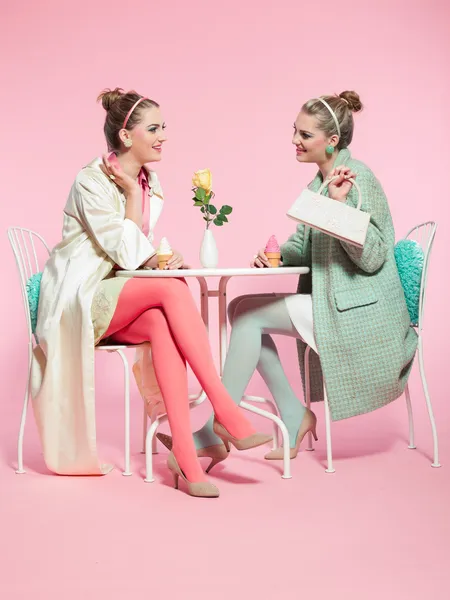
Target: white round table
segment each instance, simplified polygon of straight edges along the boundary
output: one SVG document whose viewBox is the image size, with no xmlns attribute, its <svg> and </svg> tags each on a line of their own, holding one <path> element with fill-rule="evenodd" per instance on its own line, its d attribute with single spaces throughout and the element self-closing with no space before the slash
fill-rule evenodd
<svg viewBox="0 0 450 600">
<path fill-rule="evenodd" d="M 220 358 L 220 373 L 222 374 L 227 348 L 227 305 L 226 288 L 231 277 L 277 277 L 291 275 L 300 275 L 309 273 L 309 268 L 305 267 L 256 268 L 246 268 L 190 269 L 169 270 L 145 269 L 133 271 L 117 271 L 115 276 L 128 278 L 137 277 L 143 278 L 152 277 L 181 277 L 185 278 L 194 277 L 199 281 L 201 292 L 201 314 L 206 326 L 209 327 L 209 312 L 208 299 L 212 297 L 218 297 L 218 303 Z M 208 286 L 208 279 L 220 277 L 218 288 L 211 291 Z"/>
<path fill-rule="evenodd" d="M 131 278 L 135 277 L 146 278 L 156 277 L 163 278 L 180 277 L 184 278 L 195 277 L 199 282 L 201 294 L 201 314 L 207 328 L 209 329 L 209 298 L 218 298 L 219 339 L 220 372 L 222 376 L 227 349 L 227 299 L 226 290 L 228 282 L 232 277 L 280 277 L 290 275 L 303 275 L 309 273 L 309 267 L 247 268 L 227 268 L 205 269 L 201 268 L 172 270 L 144 269 L 133 271 L 116 271 L 116 277 Z M 269 419 L 279 427 L 282 433 L 284 450 L 284 469 L 283 478 L 290 478 L 289 436 L 285 425 L 277 415 L 275 406 L 272 401 L 259 397 L 246 395 L 244 398 L 253 402 L 264 402 L 270 404 L 274 412 L 269 412 L 256 407 L 244 401 L 240 404 L 243 408 Z M 165 418 L 155 419 L 147 433 L 146 440 L 147 470 L 147 481 L 152 481 L 151 448 L 154 448 L 153 438 L 158 426 Z M 217 289 L 209 289 L 208 282 L 213 278 L 219 278 L 219 283 Z M 205 399 L 205 394 L 201 391 L 192 405 L 197 405 Z M 277 429 L 274 428 L 274 447 L 278 447 L 277 436 Z"/>
</svg>

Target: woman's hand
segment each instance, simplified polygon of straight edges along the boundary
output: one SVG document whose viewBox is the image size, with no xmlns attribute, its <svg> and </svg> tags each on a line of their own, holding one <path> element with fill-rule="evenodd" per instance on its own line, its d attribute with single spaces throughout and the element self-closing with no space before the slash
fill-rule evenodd
<svg viewBox="0 0 450 600">
<path fill-rule="evenodd" d="M 142 267 L 149 269 L 156 269 L 158 265 L 158 258 L 157 254 L 155 254 L 143 264 Z"/>
<path fill-rule="evenodd" d="M 133 179 L 128 175 L 118 166 L 114 165 L 109 161 L 107 156 L 103 154 L 102 158 L 104 163 L 100 165 L 100 168 L 104 174 L 114 182 L 118 187 L 122 188 L 127 196 L 139 190 L 139 186 L 136 180 Z"/>
<path fill-rule="evenodd" d="M 169 270 L 180 269 L 189 269 L 189 266 L 184 264 L 183 258 L 181 254 L 175 250 L 173 250 L 173 256 L 168 262 L 167 266 L 164 268 Z M 158 266 L 158 255 L 154 254 L 149 260 L 144 263 L 143 267 L 151 269 L 156 269 Z"/>
<path fill-rule="evenodd" d="M 328 177 L 330 179 L 336 176 L 336 179 L 330 183 L 328 187 L 329 197 L 340 202 L 345 202 L 348 194 L 353 184 L 347 180 L 349 179 L 356 178 L 357 175 L 347 166 L 339 166 L 331 171 Z"/>
<path fill-rule="evenodd" d="M 179 269 L 183 268 L 184 264 L 184 260 L 182 254 L 175 250 L 173 250 L 173 254 L 172 258 L 168 261 L 166 269 L 172 270 Z"/>
<path fill-rule="evenodd" d="M 250 264 L 251 267 L 260 268 L 266 268 L 264 267 L 270 268 L 270 264 L 265 254 L 264 249 L 259 249 L 258 254 L 253 257 L 253 259 Z"/>
</svg>

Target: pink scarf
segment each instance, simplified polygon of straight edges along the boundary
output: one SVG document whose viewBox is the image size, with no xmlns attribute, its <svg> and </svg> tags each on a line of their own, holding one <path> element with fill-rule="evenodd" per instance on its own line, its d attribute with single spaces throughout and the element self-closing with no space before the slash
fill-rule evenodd
<svg viewBox="0 0 450 600">
<path fill-rule="evenodd" d="M 142 167 L 138 175 L 138 182 L 142 190 L 142 230 L 145 236 L 148 236 L 149 232 L 150 218 L 150 188 L 148 180 L 148 173 L 146 169 Z M 108 156 L 108 160 L 117 168 L 122 169 L 115 153 L 112 153 Z"/>
</svg>

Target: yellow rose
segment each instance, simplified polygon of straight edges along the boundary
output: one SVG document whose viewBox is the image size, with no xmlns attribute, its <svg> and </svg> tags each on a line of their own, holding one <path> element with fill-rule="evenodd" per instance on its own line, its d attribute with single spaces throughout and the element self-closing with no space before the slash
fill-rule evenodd
<svg viewBox="0 0 450 600">
<path fill-rule="evenodd" d="M 193 186 L 197 188 L 201 188 L 205 190 L 208 195 L 211 191 L 212 187 L 212 175 L 209 169 L 203 169 L 195 172 L 192 180 Z"/>
</svg>

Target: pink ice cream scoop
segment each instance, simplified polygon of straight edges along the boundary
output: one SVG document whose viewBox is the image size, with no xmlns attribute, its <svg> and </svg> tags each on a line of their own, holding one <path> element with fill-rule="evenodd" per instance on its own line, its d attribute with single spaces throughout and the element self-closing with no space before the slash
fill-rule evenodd
<svg viewBox="0 0 450 600">
<path fill-rule="evenodd" d="M 269 239 L 267 243 L 264 251 L 267 258 L 272 268 L 273 267 L 279 267 L 281 259 L 281 250 L 276 238 L 273 234 Z"/>
<path fill-rule="evenodd" d="M 269 239 L 266 245 L 265 249 L 265 253 L 281 253 L 281 250 L 275 235 L 272 235 Z"/>
</svg>

